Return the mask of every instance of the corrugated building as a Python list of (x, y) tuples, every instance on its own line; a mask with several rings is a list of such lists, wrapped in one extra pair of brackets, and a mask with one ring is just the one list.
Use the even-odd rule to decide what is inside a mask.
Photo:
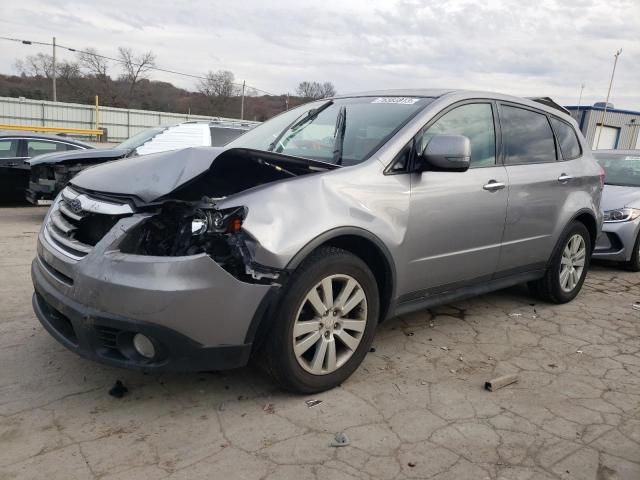
[(603, 121), (604, 103), (597, 103), (592, 106), (566, 106), (572, 116), (577, 122), (583, 134), (593, 149), (640, 149), (640, 112), (636, 111), (617, 109), (611, 104), (607, 107)]

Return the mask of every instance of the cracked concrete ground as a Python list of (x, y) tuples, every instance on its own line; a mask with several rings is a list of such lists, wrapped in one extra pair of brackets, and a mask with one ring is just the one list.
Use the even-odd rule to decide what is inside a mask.
[[(372, 351), (352, 378), (341, 387), (310, 398), (280, 392), (260, 372), (249, 368), (221, 373), (149, 376), (98, 365), (65, 350), (42, 329), (31, 311), (29, 265), (34, 254), (36, 233), (45, 211), (40, 208), (2, 208), (0, 218), (0, 478), (129, 479), (395, 479), (412, 478), (461, 479), (640, 479), (640, 312), (631, 306), (640, 300), (640, 276), (608, 266), (594, 266), (581, 293), (573, 303), (560, 306), (537, 303), (521, 287), (392, 320), (380, 327)], [(519, 382), (492, 393), (482, 390), (484, 381), (505, 373), (519, 373)], [(129, 394), (118, 401), (106, 393), (118, 378), (129, 387)], [(351, 445), (333, 449), (329, 444), (337, 432), (345, 432)], [(313, 398), (323, 402), (310, 408), (304, 402)]]

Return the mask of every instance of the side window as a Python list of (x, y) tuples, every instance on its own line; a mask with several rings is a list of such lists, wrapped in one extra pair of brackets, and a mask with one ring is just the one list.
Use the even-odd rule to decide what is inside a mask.
[(56, 142), (52, 142), (41, 140), (27, 140), (27, 153), (28, 157), (33, 157), (41, 154), (54, 152), (59, 151), (57, 147), (60, 143)]
[(423, 132), (417, 143), (418, 152), (422, 152), (424, 148), (432, 137), (439, 134), (462, 135), (469, 138), (471, 146), (471, 157), (470, 168), (496, 165), (495, 131), (492, 107), (490, 103), (464, 104), (450, 111), (445, 114)]
[(63, 145), (63, 149), (67, 151), (77, 150), (81, 148), (80, 147), (75, 145), (69, 144), (60, 144)]
[(581, 147), (573, 127), (566, 123), (558, 119), (551, 117), (551, 122), (560, 146), (561, 153), (564, 160), (569, 160), (577, 158), (582, 154)]
[(506, 164), (521, 164), (551, 162), (556, 160), (556, 150), (554, 137), (549, 122), (544, 114), (512, 106), (502, 105), (500, 112), (505, 158)]
[(18, 139), (7, 139), (5, 140), (0, 140), (0, 158), (13, 158), (17, 157), (18, 149)]

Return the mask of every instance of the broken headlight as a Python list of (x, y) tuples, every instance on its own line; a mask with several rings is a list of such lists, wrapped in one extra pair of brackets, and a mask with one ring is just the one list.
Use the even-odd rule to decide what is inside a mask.
[(246, 207), (235, 207), (223, 210), (201, 209), (195, 210), (191, 223), (191, 234), (197, 236), (209, 233), (236, 233), (240, 231), (243, 221), (246, 216)]

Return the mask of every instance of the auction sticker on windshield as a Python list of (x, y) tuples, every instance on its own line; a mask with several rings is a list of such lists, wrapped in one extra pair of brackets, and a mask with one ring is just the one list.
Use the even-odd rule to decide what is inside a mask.
[(419, 101), (419, 98), (399, 97), (379, 97), (375, 99), (370, 103), (380, 103), (395, 104), (412, 105)]

